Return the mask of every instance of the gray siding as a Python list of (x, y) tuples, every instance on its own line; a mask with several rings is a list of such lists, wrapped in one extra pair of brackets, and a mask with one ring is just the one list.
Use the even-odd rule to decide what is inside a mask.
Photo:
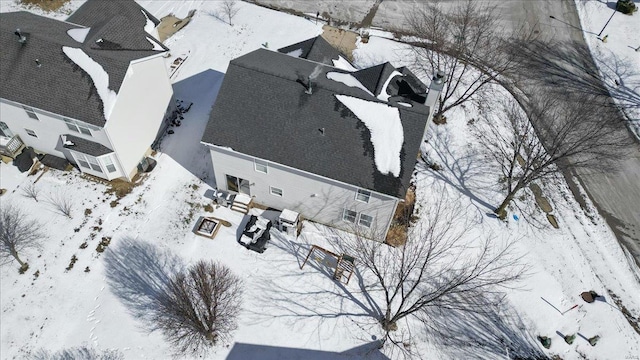
[[(360, 231), (364, 234), (373, 235), (377, 238), (385, 235), (394, 212), (398, 199), (387, 195), (372, 192), (368, 203), (356, 200), (357, 187), (281, 165), (276, 163), (268, 162), (268, 174), (256, 171), (254, 163), (255, 158), (224, 148), (210, 146), (213, 165), (217, 187), (222, 190), (230, 190), (227, 185), (226, 174), (248, 180), (250, 184), (250, 194), (258, 203), (278, 209), (290, 209), (298, 212), (307, 219), (349, 231)], [(371, 229), (359, 227), (342, 219), (344, 208), (371, 216), (375, 219)], [(271, 194), (270, 187), (274, 187), (282, 190), (282, 197)]]

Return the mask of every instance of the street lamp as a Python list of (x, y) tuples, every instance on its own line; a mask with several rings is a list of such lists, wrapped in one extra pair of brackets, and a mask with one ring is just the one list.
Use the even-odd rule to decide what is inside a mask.
[(597, 36), (600, 37), (603, 32), (613, 17), (617, 11), (614, 7), (614, 11), (613, 13), (605, 24), (601, 31), (599, 32)]

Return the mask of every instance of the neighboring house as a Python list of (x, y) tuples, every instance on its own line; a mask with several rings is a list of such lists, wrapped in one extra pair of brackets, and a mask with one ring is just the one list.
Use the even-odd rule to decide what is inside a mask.
[(89, 0), (63, 22), (26, 12), (0, 13), (0, 132), (0, 143), (7, 154), (9, 142), (21, 142), (39, 152), (66, 159), (77, 165), (82, 172), (106, 179), (123, 178), (130, 181), (150, 151), (150, 147), (161, 131), (166, 115), (171, 111), (173, 91), (163, 56), (169, 50), (156, 40), (158, 20), (132, 0), (118, 1)]
[(360, 231), (370, 237), (385, 238), (398, 202), (404, 201), (431, 112), (425, 101), (434, 102), (442, 88), (438, 81), (429, 91), (406, 67), (397, 69), (388, 63), (357, 71), (334, 50), (322, 54), (314, 53), (313, 47), (325, 41), (317, 38), (284, 48), (279, 52), (259, 49), (231, 61), (213, 108), (202, 141), (210, 149), (217, 186), (223, 190), (248, 194), (257, 202), (270, 207), (297, 211), (305, 218), (349, 231)]

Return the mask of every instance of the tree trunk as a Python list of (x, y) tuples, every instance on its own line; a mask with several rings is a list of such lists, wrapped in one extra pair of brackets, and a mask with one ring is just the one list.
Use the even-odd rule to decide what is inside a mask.
[(494, 212), (501, 220), (505, 220), (507, 215), (506, 208), (510, 203), (513, 199), (515, 195), (522, 187), (518, 185), (514, 188), (514, 189), (510, 191), (498, 208), (495, 209)]
[(25, 265), (25, 261), (24, 263), (19, 257), (17, 251), (11, 251), (11, 254), (14, 258), (20, 265), (22, 267), (26, 266)]

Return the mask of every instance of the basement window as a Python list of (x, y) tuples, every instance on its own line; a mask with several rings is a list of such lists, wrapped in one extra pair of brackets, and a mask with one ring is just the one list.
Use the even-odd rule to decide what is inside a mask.
[(275, 196), (282, 197), (283, 195), (283, 190), (279, 188), (271, 187), (270, 188), (270, 193)]
[(33, 137), (38, 138), (38, 137), (35, 131), (30, 129), (26, 129), (25, 127), (25, 131), (28, 135)]

